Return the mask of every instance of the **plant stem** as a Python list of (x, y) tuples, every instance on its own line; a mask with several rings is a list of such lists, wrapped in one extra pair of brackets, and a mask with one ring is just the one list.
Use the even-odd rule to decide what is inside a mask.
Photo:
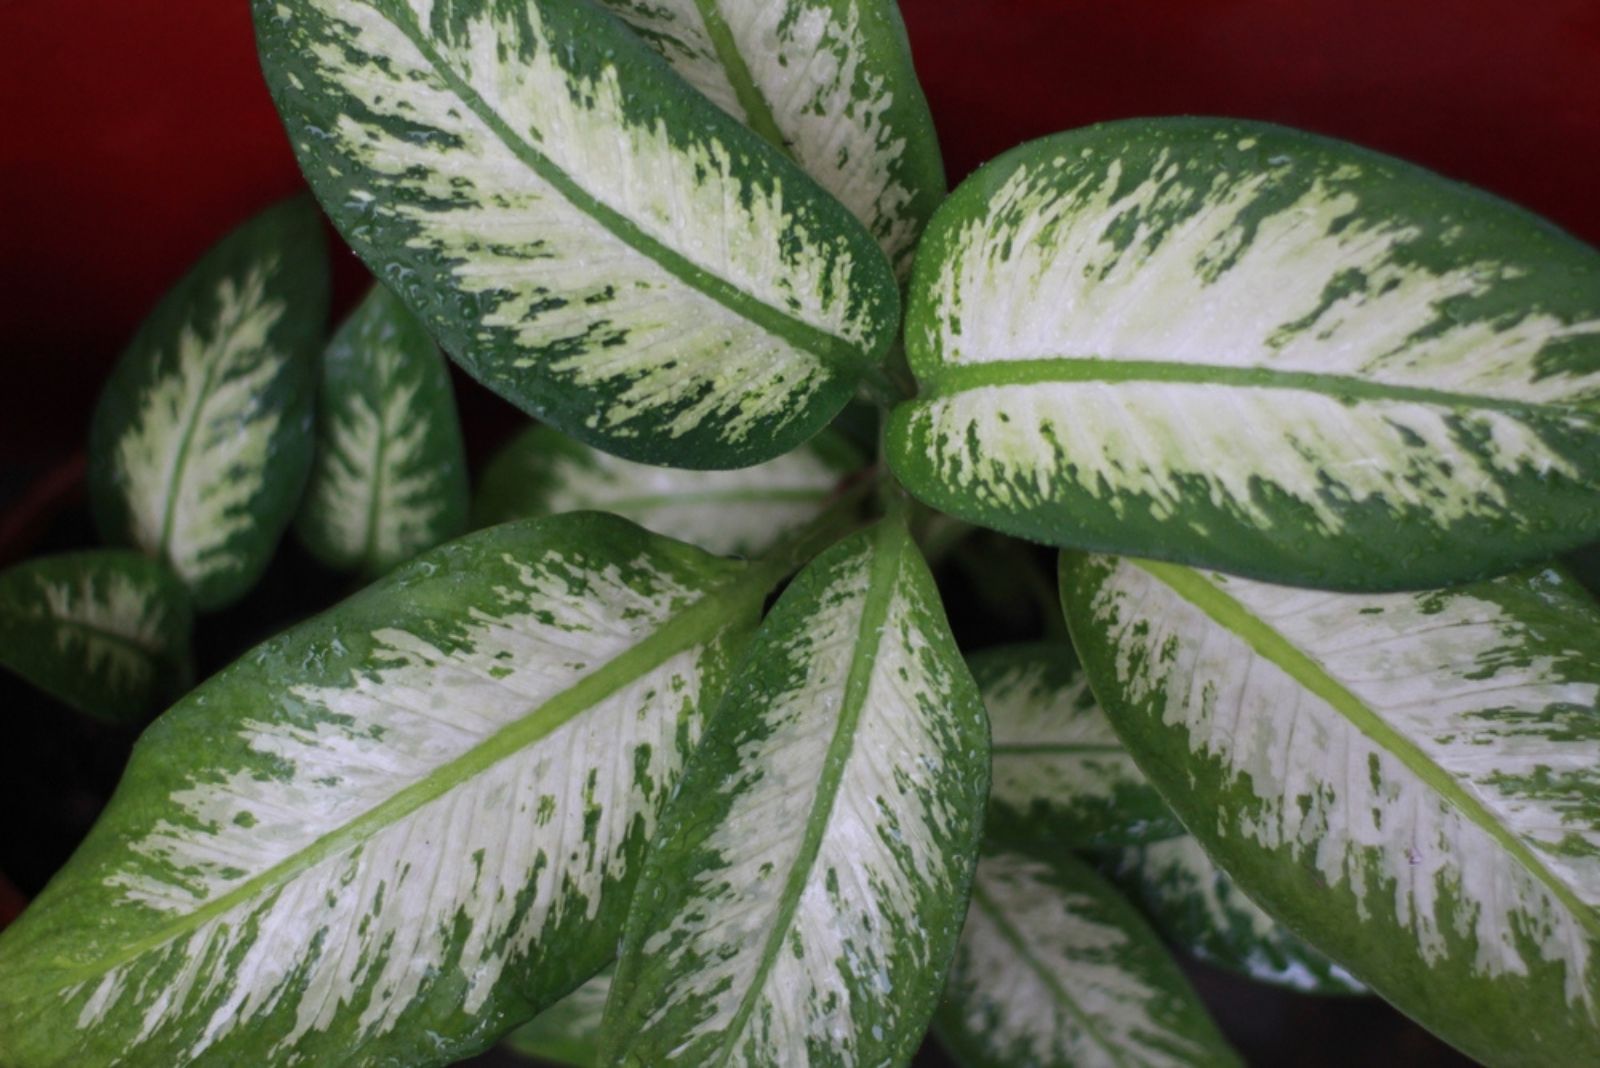
[(868, 471), (858, 480), (845, 487), (821, 513), (808, 523), (777, 543), (751, 565), (754, 573), (765, 577), (770, 589), (803, 566), (829, 546), (860, 524), (857, 514), (860, 503), (877, 487), (883, 475)]

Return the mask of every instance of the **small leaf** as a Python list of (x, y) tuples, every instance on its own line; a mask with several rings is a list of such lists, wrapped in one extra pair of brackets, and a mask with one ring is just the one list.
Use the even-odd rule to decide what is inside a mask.
[(898, 323), (898, 291), (888, 262), (859, 222), (784, 156), (700, 95), (620, 22), (588, 5), (561, 0), (253, 0), (263, 68), (308, 180), (345, 237), (469, 373), (523, 409), (589, 444), (631, 459), (700, 469), (747, 466), (786, 453), (820, 430), (851, 399), (859, 379), (883, 357)]
[(978, 864), (971, 905), (935, 1028), (941, 1041), (966, 1068), (1090, 1068), (1218, 1066), (1239, 1064), (1173, 961), (1132, 907), (1082, 862), (1062, 854), (1048, 863), (1017, 852), (988, 853)]
[(614, 954), (628, 897), (659, 810), (699, 732), (702, 705), (722, 687), (732, 655), (747, 638), (775, 575), (657, 537), (614, 517), (584, 514), (497, 527), (422, 555), (336, 608), (264, 644), (202, 685), (146, 730), (117, 793), (87, 840), (21, 919), (0, 934), (0, 1040), (8, 1068), (101, 1064), (444, 1064), (482, 1048), (601, 969)]
[(908, 300), (907, 353), (922, 393), (895, 410), (888, 437), (888, 461), (910, 490), (935, 507), (1012, 534), (1058, 545), (1160, 558), (1291, 584), (1350, 590), (1420, 589), (1487, 577), (1600, 538), (1600, 254), (1514, 207), (1396, 160), (1293, 130), (1224, 119), (1161, 119), (1111, 123), (1043, 139), (1010, 152), (967, 180), (938, 211), (921, 246)]
[(131, 551), (104, 550), (63, 554), (30, 560), (0, 572), (0, 663), (56, 698), (88, 714), (117, 722), (141, 720), (178, 695), (188, 678), (192, 612), (184, 585), (163, 565)]
[(1184, 829), (1133, 761), (1091, 693), (1073, 651), (1066, 645), (1036, 644), (988, 649), (968, 661), (988, 711), (992, 735), (993, 775), (985, 834), (992, 839), (1019, 844), (1051, 839), (1070, 849), (1129, 845), (1182, 835)]
[(663, 821), (630, 913), (604, 1030), (602, 1063), (639, 1065), (780, 1064), (806, 1056), (857, 1064), (904, 1064), (915, 1050), (937, 999), (963, 916), (987, 784), (987, 734), (979, 698), (950, 636), (931, 577), (901, 523), (890, 520), (839, 543), (812, 563), (786, 590), (746, 654)]
[(593, 1068), (597, 1065), (603, 1009), (610, 991), (613, 972), (607, 969), (510, 1034), (503, 1044), (516, 1052), (545, 1061), (577, 1068)]
[(1487, 1063), (1524, 1066), (1600, 1063), (1600, 606), (1567, 575), (1549, 568), (1462, 589), (1419, 594), (1349, 595), (1288, 589), (1157, 563), (1070, 556), (1063, 561), (1063, 601), (1086, 670), (1120, 736), (1187, 827), (1249, 896), (1384, 997), (1465, 1052)]
[(468, 489), (464, 451), (447, 368), (430, 337), (393, 294), (379, 284), (337, 332), (322, 360), (322, 381), (317, 404), (317, 446), (309, 483), (295, 527), (308, 549), (328, 566), (377, 576), (417, 554), (461, 533), (466, 523)]
[(287, 201), (257, 216), (221, 241), (170, 291), (142, 326), (103, 389), (91, 426), (89, 484), (96, 523), (107, 542), (131, 545), (168, 563), (187, 584), (199, 609), (216, 610), (244, 595), (264, 570), (297, 505), (311, 459), (310, 433), (315, 382), (314, 353), (324, 330), (327, 302), (327, 269), (320, 220), (310, 200)]
[(733, 471), (694, 471), (642, 465), (601, 453), (548, 427), (531, 427), (519, 434), (494, 457), (483, 473), (473, 511), (478, 525), (583, 509), (601, 510), (624, 516), (658, 533), (683, 540), (717, 554), (757, 555), (816, 515), (835, 492), (843, 475), (861, 464), (854, 449), (827, 431), (800, 449), (754, 467)]
[(1109, 876), (1136, 902), (1165, 940), (1206, 962), (1244, 974), (1256, 980), (1312, 994), (1363, 994), (1368, 990), (1347, 971), (1284, 928), (1250, 900), (1207, 855), (1196, 839), (1185, 836), (1116, 851), (1105, 860)]
[(945, 179), (932, 119), (913, 67), (904, 27), (896, 5), (888, 0), (705, 0), (695, 3), (656, 3), (645, 0), (601, 0), (602, 4), (628, 23), (696, 89), (787, 153), (870, 230), (903, 278), (909, 270), (917, 237), (945, 193)]

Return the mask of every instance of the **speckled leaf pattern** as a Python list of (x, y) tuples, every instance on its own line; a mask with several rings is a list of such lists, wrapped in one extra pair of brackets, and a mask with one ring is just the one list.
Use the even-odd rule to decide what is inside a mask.
[(264, 70), (309, 182), (346, 238), (467, 371), (524, 410), (595, 446), (634, 460), (699, 468), (744, 467), (785, 453), (822, 428), (851, 397), (862, 374), (883, 357), (898, 322), (898, 293), (891, 268), (865, 228), (780, 152), (697, 93), (620, 21), (588, 4), (548, 0), (254, 0)]
[(1241, 1063), (1222, 1039), (1180, 971), (1134, 909), (1082, 862), (1063, 854), (1046, 861), (1023, 853), (999, 851), (984, 855), (978, 865), (969, 913), (935, 1027), (940, 1040), (966, 1068), (1126, 1068), (1235, 1067)]
[(413, 556), (461, 533), (466, 525), (468, 498), (466, 460), (446, 364), (424, 329), (389, 290), (379, 284), (343, 324), (324, 353), (317, 405), (316, 450), (309, 482), (296, 524), (297, 535), (313, 554), (329, 566), (377, 576)]
[(607, 969), (509, 1035), (503, 1044), (514, 1051), (547, 1062), (579, 1068), (594, 1068), (598, 1063), (600, 1029), (604, 1007), (611, 987), (612, 971)]
[(968, 661), (988, 711), (992, 738), (992, 782), (985, 834), (992, 839), (1017, 843), (1051, 841), (1067, 848), (1096, 848), (1136, 844), (1184, 834), (1183, 829), (1123, 746), (1094, 697), (1072, 649), (1068, 645), (1041, 643), (995, 648), (978, 653)]
[(1565, 573), (1550, 567), (1451, 591), (1416, 594), (1354, 595), (1290, 589), (1158, 563), (1070, 555), (1063, 560), (1063, 598), (1079, 653), (1117, 731), (1187, 827), (1251, 897), (1381, 995), (1469, 1054), (1490, 1064), (1555, 1066), (1600, 1062), (1600, 912), (1600, 606)]
[(786, 590), (745, 656), (663, 821), (630, 913), (603, 1032), (603, 1065), (897, 1065), (910, 1059), (934, 1008), (964, 913), (987, 785), (987, 734), (980, 699), (953, 642), (930, 576), (903, 524), (891, 519), (845, 540), (814, 561)]
[(683, 540), (717, 554), (757, 555), (816, 515), (837, 490), (844, 475), (862, 463), (854, 448), (827, 430), (800, 449), (753, 467), (731, 471), (697, 471), (649, 466), (607, 455), (547, 427), (530, 427), (511, 440), (486, 466), (474, 501), (474, 521), (481, 526), (521, 518), (592, 508), (620, 515), (658, 533)]
[(780, 147), (867, 226), (903, 278), (908, 273), (917, 237), (946, 192), (943, 168), (930, 114), (915, 73), (897, 6), (889, 0), (599, 0), (636, 30), (691, 84), (722, 108)]
[(944, 511), (1018, 535), (1070, 547), (1154, 557), (1288, 584), (1356, 591), (1419, 589), (1492, 576), (1600, 537), (1600, 254), (1515, 207), (1388, 157), (1292, 130), (1231, 120), (1163, 119), (1112, 123), (1042, 139), (1008, 153), (965, 182), (937, 213), (922, 244), (908, 300), (907, 353), (922, 392), (896, 410), (889, 438), (889, 462), (913, 493)]
[(1315, 994), (1365, 994), (1366, 987), (1333, 961), (1288, 931), (1246, 896), (1223, 871), (1214, 864), (1194, 837), (1184, 836), (1115, 851), (1103, 859), (1103, 871), (1136, 902), (1163, 939), (1202, 960), (1267, 983)]
[(89, 838), (18, 922), (0, 934), (0, 1041), (9, 1068), (97, 1065), (383, 1064), (442, 1065), (476, 1051), (589, 978), (613, 956), (628, 897), (659, 811), (699, 733), (703, 706), (719, 689), (776, 576), (648, 533), (620, 519), (591, 513), (501, 526), (424, 554), (336, 608), (271, 640), (203, 684), (147, 730), (116, 794)]
[(183, 579), (201, 610), (219, 609), (241, 596), (259, 579), (296, 509), (310, 463), (316, 350), (326, 329), (327, 267), (320, 221), (309, 198), (273, 206), (223, 239), (172, 289), (144, 322), (103, 389), (91, 426), (89, 484), (96, 523), (107, 542), (133, 546), (165, 562)]
[(166, 567), (130, 550), (97, 550), (35, 558), (0, 572), (0, 664), (80, 711), (111, 721), (137, 721), (176, 697), (188, 679), (192, 610), (184, 585)]

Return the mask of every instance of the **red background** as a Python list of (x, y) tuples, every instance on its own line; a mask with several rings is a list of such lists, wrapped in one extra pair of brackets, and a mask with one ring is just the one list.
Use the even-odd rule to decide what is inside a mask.
[[(1540, 211), (1591, 242), (1600, 242), (1600, 3), (1591, 0), (1060, 0), (903, 0), (903, 10), (954, 180), (1018, 141), (1093, 121), (1141, 114), (1212, 113), (1274, 120), (1365, 143), (1471, 181)], [(0, 117), (0, 345), (8, 365), (0, 399), (0, 462), (12, 468), (49, 462), (80, 447), (100, 378), (146, 310), (208, 245), (243, 217), (300, 186), (297, 171), (256, 67), (247, 0), (0, 0)], [(361, 286), (360, 268), (341, 252), (340, 295), (347, 298)]]

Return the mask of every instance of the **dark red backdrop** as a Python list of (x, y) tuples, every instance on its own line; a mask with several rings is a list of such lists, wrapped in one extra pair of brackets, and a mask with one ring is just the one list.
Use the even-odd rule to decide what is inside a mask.
[[(1141, 114), (1214, 113), (1275, 120), (1366, 143), (1482, 185), (1544, 213), (1591, 242), (1600, 242), (1600, 3), (1590, 0), (1233, 0), (904, 0), (902, 6), (954, 179), (1020, 140), (1094, 121)], [(0, 0), (0, 342), (7, 366), (0, 398), (0, 463), (45, 463), (79, 446), (100, 377), (146, 309), (204, 247), (248, 214), (299, 186), (297, 172), (256, 69), (247, 0)], [(360, 285), (361, 271), (345, 255), (340, 284), (346, 297)]]

